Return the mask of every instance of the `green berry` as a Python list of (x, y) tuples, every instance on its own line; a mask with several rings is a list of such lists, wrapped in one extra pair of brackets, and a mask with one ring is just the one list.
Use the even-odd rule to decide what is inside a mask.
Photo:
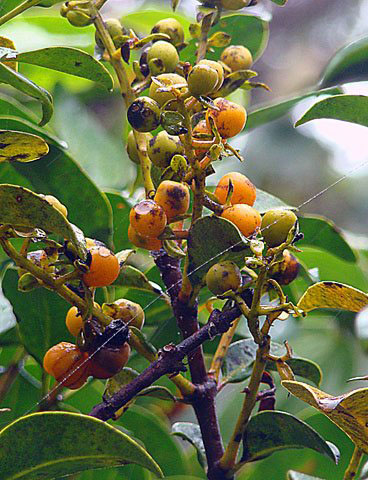
[(89, 25), (93, 23), (93, 20), (89, 13), (90, 12), (80, 10), (78, 9), (74, 9), (76, 10), (71, 10), (67, 11), (66, 15), (65, 15), (70, 24), (77, 27), (84, 27)]
[(191, 94), (197, 97), (203, 95), (207, 95), (213, 91), (218, 83), (218, 75), (216, 70), (212, 68), (207, 65), (199, 64), (194, 66), (189, 75), (187, 80), (188, 82), (188, 87)]
[(218, 62), (213, 60), (203, 59), (197, 64), (200, 65), (207, 65), (213, 69), (217, 70), (218, 78), (218, 82), (216, 86), (215, 87), (214, 91), (217, 91), (222, 85), (224, 78), (224, 69), (222, 65)]
[(160, 33), (167, 34), (170, 38), (171, 43), (175, 46), (184, 43), (184, 31), (182, 26), (179, 21), (173, 18), (166, 18), (156, 23), (154, 27), (152, 28), (151, 33)]
[[(126, 147), (127, 153), (131, 161), (139, 165), (140, 163), (137, 146), (134, 135), (133, 131), (130, 131), (128, 135)], [(147, 145), (152, 136), (152, 134), (148, 133), (146, 135), (147, 141)]]
[(153, 164), (160, 168), (165, 168), (169, 166), (172, 157), (176, 154), (184, 154), (184, 148), (178, 136), (169, 135), (166, 131), (161, 131), (149, 141), (147, 151), (150, 158)]
[(130, 124), (135, 130), (142, 132), (149, 132), (155, 129), (159, 126), (160, 122), (160, 108), (156, 101), (146, 96), (142, 96), (135, 100), (129, 107), (127, 113), (127, 117)]
[(171, 43), (164, 41), (156, 41), (151, 47), (148, 51), (147, 56), (148, 65), (151, 60), (157, 59), (161, 60), (163, 65), (166, 72), (174, 72), (175, 69), (179, 61), (179, 56), (177, 51), (175, 47)]
[(232, 71), (245, 70), (250, 68), (253, 62), (252, 54), (247, 48), (241, 45), (231, 45), (224, 50), (221, 55), (221, 61), (231, 69)]
[(291, 210), (274, 209), (266, 212), (262, 218), (261, 231), (265, 241), (269, 247), (275, 247), (286, 241), (288, 235), (291, 228), (295, 225), (297, 218), (295, 214)]
[(241, 273), (238, 267), (234, 262), (230, 261), (224, 261), (216, 264), (211, 267), (208, 271), (206, 275), (206, 283), (208, 288), (212, 293), (216, 295), (220, 295), (224, 293), (229, 290), (235, 291), (241, 286), (242, 280)]
[[(149, 96), (154, 100), (161, 106), (170, 100), (175, 100), (176, 98), (174, 94), (171, 91), (163, 92), (156, 91), (162, 87), (154, 82), (152, 82), (149, 89)], [(158, 81), (166, 86), (177, 85), (183, 85), (185, 86), (179, 89), (184, 93), (187, 89), (186, 85), (187, 85), (185, 78), (175, 73), (164, 73), (155, 77)]]
[[(113, 41), (116, 48), (121, 47), (123, 42), (124, 30), (119, 20), (114, 18), (111, 18), (104, 21), (104, 24)], [(95, 39), (96, 43), (99, 47), (104, 48), (103, 43), (97, 31), (96, 31), (95, 35)]]

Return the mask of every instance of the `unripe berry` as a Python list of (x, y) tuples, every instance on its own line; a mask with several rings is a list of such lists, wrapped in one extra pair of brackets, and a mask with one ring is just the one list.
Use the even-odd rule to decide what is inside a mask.
[[(130, 131), (128, 135), (126, 147), (127, 153), (131, 161), (132, 161), (138, 165), (140, 164), (140, 158), (139, 160), (138, 150), (136, 142), (133, 131)], [(147, 144), (152, 137), (152, 133), (146, 133), (146, 138)]]
[[(170, 91), (166, 92), (158, 92), (157, 90), (161, 88), (161, 86), (154, 82), (152, 82), (149, 89), (149, 97), (158, 103), (160, 107), (170, 100), (175, 100), (176, 96)], [(184, 87), (180, 87), (179, 90), (184, 93), (187, 89), (187, 82), (185, 78), (175, 73), (163, 73), (156, 77), (160, 82), (167, 86), (178, 85), (184, 85)]]
[(270, 273), (270, 277), (274, 279), (281, 285), (287, 285), (296, 279), (299, 272), (300, 264), (295, 256), (291, 254), (289, 250), (283, 250), (283, 261), (274, 265), (271, 269)]
[(184, 154), (184, 148), (178, 136), (169, 135), (166, 131), (162, 131), (152, 138), (151, 138), (148, 144), (147, 152), (153, 164), (160, 168), (165, 168), (169, 166), (172, 158), (175, 154)]
[(165, 229), (167, 222), (167, 217), (162, 207), (152, 200), (147, 199), (138, 203), (131, 209), (130, 216), (130, 224), (140, 235), (157, 238)]
[(88, 11), (83, 11), (80, 9), (77, 9), (73, 10), (68, 10), (65, 16), (68, 20), (70, 24), (76, 27), (84, 27), (89, 25), (93, 23), (93, 19), (89, 13)]
[(151, 251), (156, 251), (162, 249), (162, 241), (157, 238), (144, 236), (139, 234), (130, 224), (128, 230), (128, 238), (131, 243), (137, 247), (145, 249)]
[(221, 55), (221, 61), (229, 67), (232, 71), (245, 70), (250, 68), (253, 62), (252, 54), (247, 48), (241, 45), (232, 45), (226, 48), (225, 48)]
[(208, 271), (206, 275), (206, 283), (208, 288), (212, 293), (216, 295), (220, 295), (224, 293), (229, 290), (235, 291), (241, 286), (242, 280), (241, 273), (238, 267), (234, 262), (230, 261), (224, 261), (216, 264), (211, 267)]
[[(111, 18), (104, 21), (104, 24), (113, 41), (116, 48), (122, 47), (124, 35), (124, 30), (119, 20), (114, 18)], [(104, 48), (104, 45), (98, 32), (96, 31), (95, 35), (95, 39), (96, 43), (100, 48)]]
[(290, 210), (277, 209), (273, 209), (266, 212), (262, 219), (261, 231), (265, 241), (269, 247), (275, 247), (286, 241), (288, 235), (290, 230), (295, 224), (297, 220), (295, 213)]
[(128, 109), (127, 113), (127, 117), (130, 124), (135, 130), (142, 132), (147, 132), (151, 131), (155, 129), (159, 126), (160, 122), (160, 108), (156, 101), (151, 98), (143, 96), (132, 102)]
[(214, 194), (218, 199), (221, 204), (225, 204), (229, 189), (229, 181), (231, 181), (233, 187), (233, 191), (230, 202), (232, 205), (237, 204), (246, 204), (252, 206), (254, 205), (256, 198), (256, 188), (250, 180), (244, 175), (238, 172), (230, 172), (232, 173), (225, 174), (220, 180), (215, 190)]
[(246, 204), (235, 204), (230, 207), (226, 208), (220, 216), (230, 221), (237, 226), (241, 233), (246, 237), (252, 236), (261, 225), (261, 217), (258, 211), (252, 207)]
[(188, 211), (190, 203), (190, 195), (188, 186), (185, 184), (169, 180), (165, 180), (159, 185), (154, 198), (157, 203), (163, 208), (169, 221), (176, 216), (184, 214)]
[(120, 271), (120, 266), (117, 258), (107, 247), (96, 246), (89, 249), (91, 256), (91, 261), (88, 272), (83, 275), (83, 280), (86, 285), (90, 287), (103, 287), (112, 284), (118, 276)]
[(171, 43), (176, 46), (184, 42), (184, 31), (182, 26), (179, 21), (173, 18), (166, 18), (156, 23), (154, 27), (152, 28), (151, 33), (161, 33), (169, 35)]
[(179, 56), (177, 51), (175, 47), (171, 43), (164, 41), (157, 41), (152, 45), (148, 51), (147, 56), (147, 60), (148, 64), (152, 59), (158, 59), (162, 61), (164, 68), (166, 72), (174, 72), (175, 69), (179, 61)]
[(112, 318), (117, 319), (121, 319), (124, 323), (142, 330), (144, 324), (145, 316), (144, 312), (142, 308), (139, 304), (123, 298), (117, 300), (111, 304), (106, 306), (107, 308), (106, 313)]
[(216, 110), (209, 108), (206, 114), (206, 121), (209, 128), (210, 128), (209, 117), (212, 117), (222, 138), (229, 138), (233, 137), (242, 131), (246, 123), (247, 115), (245, 108), (235, 103), (220, 97), (214, 100), (214, 105), (220, 109)]
[(203, 95), (207, 95), (213, 92), (218, 83), (219, 78), (216, 70), (207, 65), (201, 64), (203, 65), (197, 64), (199, 65), (195, 65), (189, 74), (187, 81), (189, 90), (192, 95), (197, 97)]
[(224, 78), (224, 70), (222, 65), (218, 62), (213, 60), (203, 59), (197, 64), (200, 65), (206, 65), (217, 71), (218, 77), (218, 82), (215, 87), (213, 91), (217, 91), (221, 86), (223, 82)]

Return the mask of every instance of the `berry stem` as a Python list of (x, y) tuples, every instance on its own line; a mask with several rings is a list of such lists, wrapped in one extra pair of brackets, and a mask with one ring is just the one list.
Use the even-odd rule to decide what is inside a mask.
[(4, 24), (8, 21), (22, 13), (33, 6), (37, 5), (42, 0), (25, 0), (25, 1), (4, 15), (0, 17), (0, 26)]

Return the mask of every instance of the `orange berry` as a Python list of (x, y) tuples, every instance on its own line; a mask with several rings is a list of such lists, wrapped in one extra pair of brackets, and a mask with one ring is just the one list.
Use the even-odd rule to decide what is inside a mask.
[[(82, 315), (76, 306), (72, 306), (68, 311), (66, 317), (66, 326), (68, 330), (73, 336), (77, 337), (79, 333), (83, 326), (83, 322)], [(99, 306), (95, 301), (94, 303), (94, 307), (98, 309)]]
[(224, 209), (221, 217), (226, 219), (230, 221), (237, 226), (241, 233), (246, 237), (250, 236), (256, 232), (257, 228), (259, 228), (261, 224), (261, 217), (258, 211), (252, 207), (246, 204), (236, 204)]
[(140, 235), (157, 238), (165, 229), (167, 222), (167, 218), (165, 212), (162, 207), (152, 200), (147, 199), (138, 203), (131, 209), (130, 216), (130, 224)]
[(190, 198), (189, 187), (185, 184), (169, 180), (164, 180), (159, 186), (156, 192), (154, 199), (164, 210), (169, 221), (172, 218), (179, 215), (184, 214), (188, 211), (190, 203)]
[(230, 172), (222, 177), (219, 182), (215, 190), (214, 194), (218, 199), (221, 204), (225, 203), (229, 188), (229, 181), (230, 179), (233, 187), (233, 192), (230, 201), (232, 205), (237, 204), (246, 204), (252, 206), (254, 205), (256, 197), (256, 188), (250, 180), (244, 175), (240, 173), (236, 172)]
[[(192, 132), (193, 138), (195, 140), (194, 145), (195, 149), (195, 153), (197, 157), (202, 157), (209, 149), (213, 143), (213, 134), (211, 130), (208, 126), (206, 120), (202, 120), (197, 123)], [(203, 135), (202, 137), (199, 135)], [(206, 137), (203, 136), (206, 135)]]
[(83, 280), (86, 285), (90, 287), (103, 287), (112, 284), (118, 276), (120, 271), (120, 266), (117, 257), (107, 248), (103, 246), (95, 246), (89, 249), (92, 258), (89, 271), (83, 275)]
[(206, 121), (209, 129), (210, 128), (209, 117), (213, 118), (219, 133), (222, 138), (229, 138), (233, 137), (242, 131), (246, 123), (247, 115), (245, 108), (224, 98), (219, 97), (214, 100), (214, 105), (220, 109), (220, 111), (209, 108), (206, 113)]
[(128, 231), (128, 237), (130, 242), (137, 247), (152, 251), (156, 251), (162, 249), (162, 241), (157, 238), (151, 237), (146, 237), (141, 235), (129, 224)]
[(124, 343), (123, 345), (117, 348), (103, 347), (94, 354), (88, 361), (90, 375), (99, 379), (105, 379), (110, 378), (118, 373), (128, 362), (131, 350), (128, 343)]
[(83, 352), (74, 344), (67, 342), (62, 342), (50, 348), (46, 353), (43, 360), (43, 366), (46, 372), (53, 376), (56, 380), (64, 386), (73, 389), (80, 388), (86, 381), (89, 375), (88, 365), (85, 361), (88, 354)]

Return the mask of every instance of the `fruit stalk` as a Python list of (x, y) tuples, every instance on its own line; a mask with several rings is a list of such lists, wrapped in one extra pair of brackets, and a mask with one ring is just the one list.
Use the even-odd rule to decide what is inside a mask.
[(42, 0), (25, 0), (25, 1), (1, 17), (0, 18), (0, 26), (4, 24), (8, 21), (20, 14), (22, 13), (33, 6), (37, 5)]

